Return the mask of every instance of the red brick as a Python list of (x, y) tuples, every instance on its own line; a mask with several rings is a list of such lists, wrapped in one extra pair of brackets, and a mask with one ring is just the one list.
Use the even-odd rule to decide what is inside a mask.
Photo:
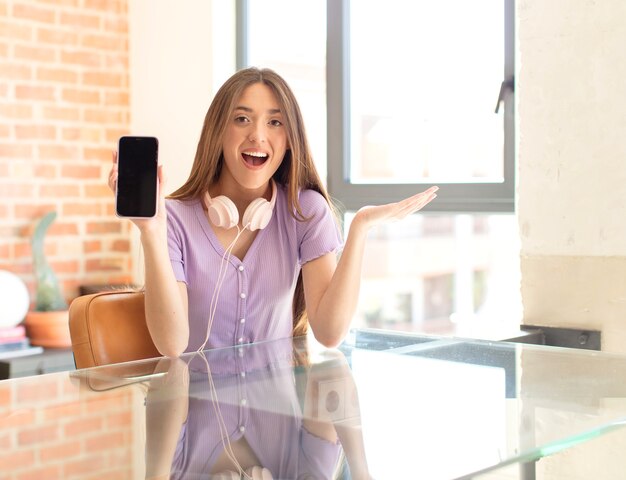
[(25, 41), (29, 41), (33, 38), (33, 34), (34, 30), (31, 26), (17, 23), (13, 21), (0, 21), (0, 37), (10, 38), (12, 41), (19, 40)]
[(37, 31), (37, 41), (43, 44), (77, 44), (79, 36), (76, 31), (61, 30), (57, 29), (43, 28), (39, 28)]
[(0, 449), (6, 451), (12, 448), (12, 438), (11, 434), (6, 431), (3, 432), (5, 433), (0, 433)]
[(58, 386), (56, 381), (49, 379), (43, 379), (37, 383), (28, 383), (18, 384), (16, 394), (17, 402), (21, 403), (24, 402), (31, 402), (43, 400), (43, 401), (48, 402), (56, 398), (58, 391)]
[(101, 170), (100, 166), (88, 165), (64, 164), (61, 168), (61, 176), (64, 178), (91, 179), (96, 179), (100, 178), (101, 174)]
[(124, 449), (128, 447), (128, 442), (123, 432), (121, 430), (116, 432), (109, 432), (94, 436), (86, 439), (85, 442), (86, 451), (89, 453), (97, 452), (102, 450), (107, 451), (114, 450), (120, 448)]
[(99, 104), (101, 99), (100, 91), (93, 90), (71, 89), (63, 89), (62, 95), (62, 99), (67, 102), (85, 104)]
[(117, 233), (121, 233), (121, 221), (111, 222), (106, 222), (102, 221), (100, 222), (87, 222), (86, 226), (87, 230), (87, 234), (98, 234)]
[(85, 185), (84, 190), (85, 196), (90, 199), (97, 198), (112, 198), (113, 194), (110, 188), (103, 183), (98, 185)]
[(76, 223), (59, 222), (58, 220), (54, 223), (53, 223), (48, 231), (48, 235), (53, 236), (74, 235), (78, 235), (78, 227)]
[(44, 408), (42, 414), (44, 420), (56, 420), (60, 418), (70, 417), (75, 418), (81, 413), (82, 409), (82, 404), (77, 401), (73, 401), (75, 402), (64, 403)]
[(106, 162), (111, 162), (112, 160), (113, 148), (90, 148), (86, 147), (84, 150), (84, 160), (100, 160)]
[(64, 216), (97, 216), (101, 215), (102, 211), (101, 205), (97, 203), (68, 203), (64, 203), (62, 208), (62, 212)]
[(32, 425), (35, 419), (35, 411), (26, 409), (22, 409), (11, 413), (10, 415), (3, 415), (1, 424), (3, 429), (8, 429), (8, 428), (29, 426)]
[(52, 425), (40, 426), (28, 429), (21, 429), (18, 433), (17, 438), (19, 446), (29, 445), (33, 445), (53, 442), (59, 438), (59, 430), (57, 425), (53, 424)]
[(116, 91), (112, 92), (105, 92), (104, 104), (105, 106), (120, 105), (129, 106), (130, 102), (129, 93), (125, 91)]
[(81, 45), (87, 48), (91, 48), (99, 50), (120, 51), (128, 51), (128, 42), (126, 37), (121, 37), (118, 35), (101, 35), (86, 35), (82, 37)]
[(20, 241), (22, 242), (17, 242), (13, 244), (14, 252), (14, 256), (16, 259), (29, 257), (32, 255), (32, 251), (30, 242), (26, 241)]
[(61, 25), (66, 25), (75, 27), (79, 27), (81, 29), (99, 29), (101, 21), (101, 15), (81, 14), (77, 14), (65, 12), (61, 12), (59, 21)]
[(85, 270), (88, 272), (92, 272), (99, 271), (97, 272), (110, 271), (123, 271), (125, 267), (125, 263), (121, 257), (117, 258), (97, 259), (87, 259), (85, 263)]
[(65, 50), (61, 52), (61, 64), (73, 64), (82, 66), (93, 67), (99, 67), (101, 64), (101, 54), (92, 51), (76, 50), (68, 51), (70, 50)]
[(51, 68), (41, 67), (37, 69), (37, 80), (54, 82), (67, 83), (76, 83), (78, 80), (78, 74), (70, 69), (64, 68)]
[(106, 163), (110, 163), (112, 159), (113, 152), (113, 148), (93, 148), (85, 147), (83, 158), (86, 160), (99, 160)]
[(28, 184), (16, 184), (13, 183), (9, 184), (0, 184), (0, 198), (33, 198), (35, 189), (34, 185)]
[(107, 416), (105, 421), (109, 429), (131, 427), (133, 418), (131, 411), (126, 411), (118, 413), (114, 413)]
[(18, 104), (4, 103), (0, 105), (0, 117), (5, 117), (13, 119), (29, 119), (33, 117), (33, 109), (31, 105), (23, 104)]
[(129, 58), (127, 53), (117, 52), (119, 53), (104, 55), (104, 68), (108, 70), (122, 70), (127, 71), (129, 67)]
[(30, 5), (17, 3), (13, 7), (13, 15), (18, 18), (32, 20), (40, 22), (53, 23), (55, 22), (56, 15), (54, 10), (47, 8), (41, 8)]
[(50, 260), (49, 262), (52, 269), (58, 274), (64, 274), (68, 273), (75, 274), (79, 272), (79, 263), (76, 261), (56, 261)]
[(105, 456), (107, 452), (101, 452), (100, 455), (93, 455), (90, 457), (85, 457), (75, 461), (65, 463), (63, 467), (64, 472), (64, 477), (68, 478), (73, 476), (79, 478), (84, 478), (87, 474), (91, 475), (99, 472), (106, 466)]
[(57, 166), (49, 164), (36, 164), (34, 167), (34, 173), (36, 177), (41, 178), (56, 178), (57, 174)]
[(126, 74), (103, 72), (84, 72), (82, 80), (84, 85), (91, 85), (114, 88), (126, 86), (127, 82), (127, 78)]
[(109, 32), (124, 34), (128, 34), (128, 22), (126, 17), (104, 17), (104, 23), (103, 30)]
[(51, 465), (38, 468), (34, 468), (30, 470), (20, 474), (15, 477), (18, 480), (39, 480), (43, 479), (48, 480), (60, 480), (63, 478), (62, 473), (61, 466), (57, 465)]
[(0, 63), (0, 77), (8, 78), (14, 80), (30, 80), (32, 77), (32, 69), (30, 66), (23, 63)]
[(106, 124), (123, 124), (128, 123), (129, 117), (128, 112), (122, 109), (113, 109), (109, 110), (103, 109), (86, 109), (84, 116), (85, 121), (88, 122)]
[(53, 204), (49, 203), (47, 204), (40, 204), (36, 205), (30, 204), (21, 204), (15, 205), (14, 215), (16, 219), (24, 219), (31, 220), (35, 218), (38, 218), (55, 209), (57, 207)]
[(124, 128), (125, 129), (106, 129), (105, 136), (105, 140), (108, 144), (116, 145), (120, 137), (129, 134), (129, 130)]
[(63, 197), (78, 197), (80, 194), (80, 186), (76, 184), (45, 184), (39, 186), (38, 192), (39, 198), (52, 197), (56, 198)]
[(101, 430), (103, 426), (103, 419), (98, 416), (90, 416), (71, 421), (66, 424), (64, 428), (64, 435), (66, 439), (75, 436), (79, 436), (85, 433), (95, 432)]
[(14, 48), (14, 58), (40, 62), (55, 62), (57, 59), (57, 53), (55, 49), (51, 48), (46, 48), (41, 46), (15, 45)]
[(66, 442), (48, 447), (44, 447), (40, 449), (39, 454), (41, 461), (45, 464), (57, 460), (65, 461), (73, 457), (81, 455), (82, 451), (80, 441), (73, 441), (69, 442)]
[(56, 144), (54, 145), (42, 145), (38, 146), (39, 154), (39, 159), (64, 160), (75, 160), (80, 158), (80, 149), (76, 146), (65, 146)]
[(74, 127), (70, 128), (64, 128), (62, 132), (62, 139), (66, 141), (77, 141), (89, 143), (100, 143), (102, 135), (101, 129), (97, 128), (89, 128)]
[(47, 86), (29, 85), (16, 85), (15, 90), (15, 94), (17, 99), (29, 100), (38, 100), (51, 101), (55, 100), (55, 91), (54, 87)]
[(43, 108), (43, 112), (44, 118), (52, 120), (75, 121), (80, 120), (80, 109), (76, 107), (67, 107), (47, 106)]
[(11, 451), (4, 453), (0, 453), (0, 471), (10, 471), (10, 469), (17, 469), (31, 466), (34, 463), (35, 455), (33, 450), (20, 450), (16, 451)]
[(16, 125), (15, 130), (16, 138), (19, 140), (26, 140), (41, 139), (54, 140), (56, 137), (56, 127), (52, 125)]
[(112, 243), (111, 247), (111, 251), (125, 253), (130, 252), (130, 241), (126, 240), (117, 240)]
[(0, 157), (15, 158), (28, 158), (32, 157), (33, 150), (31, 145), (25, 144), (0, 144)]
[(83, 4), (84, 8), (91, 9), (99, 10), (103, 12), (112, 13), (123, 14), (127, 12), (126, 6), (126, 2), (122, 1), (114, 0), (84, 0)]
[(83, 249), (84, 253), (88, 254), (91, 253), (98, 253), (102, 251), (102, 243), (103, 242), (94, 240), (92, 241), (87, 241), (83, 242)]

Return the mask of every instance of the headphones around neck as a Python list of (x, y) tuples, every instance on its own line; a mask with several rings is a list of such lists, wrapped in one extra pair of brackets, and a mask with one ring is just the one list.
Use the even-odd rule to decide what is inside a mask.
[[(243, 227), (247, 228), (251, 231), (263, 229), (267, 226), (271, 219), (274, 205), (275, 205), (277, 188), (273, 178), (270, 182), (272, 186), (272, 196), (269, 202), (263, 198), (258, 198), (252, 201), (245, 210), (242, 221)], [(205, 195), (210, 220), (215, 225), (222, 228), (229, 229), (238, 225), (239, 221), (239, 213), (233, 201), (223, 194), (212, 199), (207, 191)]]

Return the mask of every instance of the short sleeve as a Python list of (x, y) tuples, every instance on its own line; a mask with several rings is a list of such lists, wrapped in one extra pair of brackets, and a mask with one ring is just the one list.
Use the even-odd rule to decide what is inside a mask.
[(337, 467), (342, 449), (340, 442), (333, 443), (315, 436), (303, 428), (301, 432), (299, 457), (298, 468), (298, 478), (332, 478), (333, 472)]
[(304, 190), (300, 192), (299, 201), (303, 212), (307, 220), (297, 222), (298, 237), (299, 243), (299, 261), (301, 265), (320, 257), (328, 253), (336, 252), (343, 244), (338, 225), (329, 205), (325, 199), (319, 192), (312, 190)]
[(184, 265), (183, 245), (184, 231), (181, 223), (181, 219), (179, 213), (176, 208), (176, 200), (166, 200), (167, 218), (167, 237), (168, 249), (170, 260), (175, 277), (177, 281), (187, 282)]

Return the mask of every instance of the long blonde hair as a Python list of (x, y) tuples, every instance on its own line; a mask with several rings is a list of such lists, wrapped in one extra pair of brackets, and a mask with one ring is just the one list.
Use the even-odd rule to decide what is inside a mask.
[[(223, 140), (227, 123), (245, 89), (253, 84), (261, 83), (269, 87), (275, 95), (284, 118), (289, 147), (281, 164), (273, 176), (276, 182), (286, 188), (289, 211), (299, 221), (306, 221), (298, 199), (298, 192), (302, 189), (311, 189), (320, 193), (326, 200), (333, 211), (334, 207), (315, 167), (310, 149), (300, 108), (291, 89), (283, 78), (271, 69), (251, 67), (237, 72), (228, 79), (217, 92), (207, 112), (190, 174), (186, 182), (168, 197), (174, 199), (190, 199), (201, 198), (211, 185), (218, 181), (224, 164), (223, 149)], [(308, 325), (301, 272), (295, 288), (293, 303), (293, 336), (306, 334)]]

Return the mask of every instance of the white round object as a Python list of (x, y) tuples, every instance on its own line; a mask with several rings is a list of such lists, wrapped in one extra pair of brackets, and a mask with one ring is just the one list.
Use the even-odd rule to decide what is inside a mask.
[(29, 308), (30, 298), (27, 288), (23, 281), (16, 275), (8, 271), (0, 270), (0, 328), (10, 328), (19, 324), (24, 319)]

